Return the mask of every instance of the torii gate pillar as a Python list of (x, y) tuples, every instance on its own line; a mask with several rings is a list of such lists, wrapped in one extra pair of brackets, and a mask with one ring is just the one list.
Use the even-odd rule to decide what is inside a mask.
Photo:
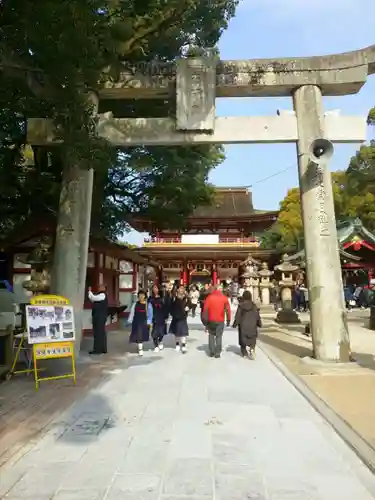
[(298, 132), (298, 140), (297, 144), (299, 177), (304, 234), (307, 274), (311, 315), (311, 328), (314, 352), (314, 356), (320, 360), (331, 362), (350, 362), (350, 342), (344, 302), (342, 279), (338, 245), (331, 176), (327, 161), (333, 152), (331, 143), (320, 140), (324, 137), (324, 118), (321, 92), (318, 86), (306, 85), (296, 90), (294, 94), (294, 105), (297, 118)]

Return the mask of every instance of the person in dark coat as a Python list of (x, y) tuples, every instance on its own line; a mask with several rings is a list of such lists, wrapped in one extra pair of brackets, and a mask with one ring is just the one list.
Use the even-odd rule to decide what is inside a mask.
[(239, 337), (239, 342), (241, 353), (243, 357), (247, 356), (251, 359), (255, 359), (255, 350), (258, 333), (258, 327), (262, 327), (262, 325), (258, 307), (256, 305), (253, 301), (250, 291), (245, 291), (243, 294), (242, 300), (237, 309), (234, 322), (233, 327), (238, 327)]
[(146, 293), (141, 289), (138, 293), (138, 300), (133, 305), (128, 320), (128, 324), (131, 324), (131, 333), (129, 339), (129, 343), (136, 343), (138, 346), (138, 354), (143, 357), (143, 344), (149, 341), (150, 335), (150, 330), (153, 320), (153, 308), (151, 303), (147, 302)]
[(153, 310), (152, 329), (151, 335), (154, 343), (154, 351), (158, 352), (163, 349), (163, 339), (167, 332), (166, 329), (166, 323), (168, 315), (168, 309), (160, 290), (158, 286), (154, 284), (152, 292), (152, 296), (149, 298), (149, 302), (152, 306)]
[(105, 285), (99, 285), (99, 294), (93, 294), (91, 286), (88, 289), (88, 297), (92, 304), (92, 322), (94, 343), (93, 344), (93, 350), (88, 354), (98, 355), (107, 353), (107, 338), (105, 326), (108, 315), (108, 298)]
[(204, 287), (200, 292), (199, 303), (200, 304), (201, 318), (202, 323), (203, 323), (202, 314), (203, 314), (204, 304), (205, 301), (208, 296), (212, 291), (211, 283), (206, 283), (205, 282)]
[(276, 311), (278, 311), (280, 302), (280, 289), (278, 284), (276, 280), (273, 280), (272, 285), (270, 289), (270, 300), (271, 304), (273, 304), (275, 312)]
[(184, 286), (180, 286), (177, 291), (176, 295), (172, 297), (170, 305), (170, 312), (172, 319), (169, 330), (169, 333), (175, 334), (176, 342), (176, 351), (186, 353), (186, 338), (189, 334), (187, 319), (188, 314), (191, 307), (190, 301), (187, 294)]

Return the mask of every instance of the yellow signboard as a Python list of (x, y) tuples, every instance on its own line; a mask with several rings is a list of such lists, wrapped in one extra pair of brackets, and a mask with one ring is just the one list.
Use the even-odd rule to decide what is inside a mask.
[(33, 305), (51, 306), (66, 305), (70, 305), (70, 304), (69, 300), (63, 297), (55, 295), (40, 295), (32, 298), (31, 297), (30, 304)]
[[(34, 377), (35, 377), (36, 390), (38, 390), (40, 381), (61, 379), (66, 378), (72, 378), (76, 384), (76, 371), (75, 366), (74, 341), (58, 341), (58, 337), (53, 341), (33, 344)], [(72, 362), (72, 371), (66, 374), (40, 378), (38, 374), (37, 360), (59, 359), (61, 358), (71, 358)], [(55, 308), (55, 316), (49, 328), (53, 327), (54, 331), (53, 333), (60, 332), (60, 328), (59, 323), (56, 323), (56, 314), (61, 315), (64, 311), (60, 306), (70, 306), (69, 300), (64, 297), (53, 295), (40, 295), (32, 298), (30, 301), (31, 306), (35, 306), (35, 308), (53, 306), (49, 309)], [(68, 335), (74, 339), (74, 328), (73, 317), (65, 318), (60, 318), (62, 323), (62, 328), (73, 330), (66, 333), (63, 329), (63, 337)], [(37, 310), (27, 311), (27, 314), (34, 318), (40, 316)], [(47, 313), (50, 311), (43, 310), (42, 318), (47, 322), (49, 318)], [(72, 310), (70, 314), (72, 317)]]
[(73, 342), (63, 342), (59, 343), (35, 344), (34, 356), (38, 359), (51, 359), (56, 358), (71, 357), (73, 353)]

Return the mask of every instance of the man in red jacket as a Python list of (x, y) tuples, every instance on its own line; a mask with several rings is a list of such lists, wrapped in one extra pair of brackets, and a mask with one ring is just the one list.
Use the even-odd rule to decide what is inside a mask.
[(204, 305), (202, 317), (202, 321), (208, 330), (209, 340), (209, 356), (211, 357), (220, 358), (222, 349), (222, 340), (224, 329), (224, 321), (229, 327), (231, 318), (231, 310), (228, 298), (215, 286), (211, 294), (207, 296)]

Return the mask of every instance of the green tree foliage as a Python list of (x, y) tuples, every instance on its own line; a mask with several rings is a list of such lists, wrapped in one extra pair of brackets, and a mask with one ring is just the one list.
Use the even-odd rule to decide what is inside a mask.
[(375, 107), (370, 110), (367, 121), (369, 125), (373, 126), (374, 124), (375, 126)]
[(280, 210), (278, 218), (274, 225), (262, 235), (262, 248), (273, 248), (279, 251), (285, 251), (291, 249), (297, 249), (303, 237), (303, 230), (301, 214), (300, 197), (300, 193), (298, 188), (293, 188), (288, 191), (286, 197), (280, 202)]
[[(210, 188), (207, 184), (207, 173), (222, 157), (222, 147), (204, 146), (185, 148), (131, 148), (120, 153), (95, 136), (90, 104), (87, 101), (87, 91), (95, 88), (100, 80), (117, 77), (123, 62), (132, 64), (145, 60), (172, 61), (177, 57), (192, 51), (203, 51), (215, 45), (235, 10), (238, 0), (84, 0), (45, 0), (41, 2), (30, 2), (26, 0), (6, 0), (2, 3), (0, 35), (0, 179), (2, 190), (0, 194), (0, 228), (3, 235), (20, 221), (46, 212), (57, 213), (62, 161), (79, 160), (81, 165), (93, 166), (96, 171), (94, 208), (102, 221), (96, 221), (96, 228), (107, 228), (111, 237), (124, 227), (123, 220), (129, 210), (144, 211), (149, 208), (151, 213), (165, 220), (178, 214), (176, 202), (184, 204), (180, 214), (187, 215), (187, 206), (210, 201)], [(25, 122), (27, 117), (51, 117), (60, 128), (65, 145), (50, 151), (39, 148), (36, 152), (34, 167), (25, 163), (22, 152), (25, 139)], [(173, 102), (151, 101), (144, 103), (124, 102), (122, 109), (116, 108), (124, 116), (134, 116), (147, 110), (147, 116), (161, 116), (174, 111)], [(175, 171), (171, 162), (178, 164)]]
[[(214, 147), (208, 148), (204, 146), (167, 148), (163, 147), (146, 148), (141, 147), (131, 148), (118, 156), (115, 166), (101, 177), (101, 182), (96, 182), (96, 190), (101, 190), (103, 194), (98, 193), (94, 196), (93, 215), (93, 220), (100, 222), (95, 227), (95, 233), (108, 234), (108, 227), (113, 232), (109, 235), (113, 237), (126, 229), (126, 216), (131, 213), (145, 216), (154, 221), (156, 226), (160, 228), (168, 226), (176, 228), (182, 227), (187, 217), (196, 206), (206, 204), (211, 201), (212, 189), (207, 183), (208, 174), (211, 169), (222, 162), (224, 158), (220, 148)], [(105, 204), (100, 203), (104, 198)], [(98, 217), (101, 212), (103, 217)]]
[[(368, 143), (362, 146), (352, 158), (346, 171), (339, 171), (331, 173), (336, 217), (337, 221), (359, 217), (368, 229), (375, 232), (375, 139)], [(301, 216), (300, 196), (298, 187), (288, 191), (287, 195), (280, 205), (280, 212), (276, 223), (263, 235), (262, 242), (263, 248), (273, 248), (280, 251), (296, 251), (303, 247), (303, 230)], [(375, 109), (369, 113), (369, 123), (375, 123)]]

